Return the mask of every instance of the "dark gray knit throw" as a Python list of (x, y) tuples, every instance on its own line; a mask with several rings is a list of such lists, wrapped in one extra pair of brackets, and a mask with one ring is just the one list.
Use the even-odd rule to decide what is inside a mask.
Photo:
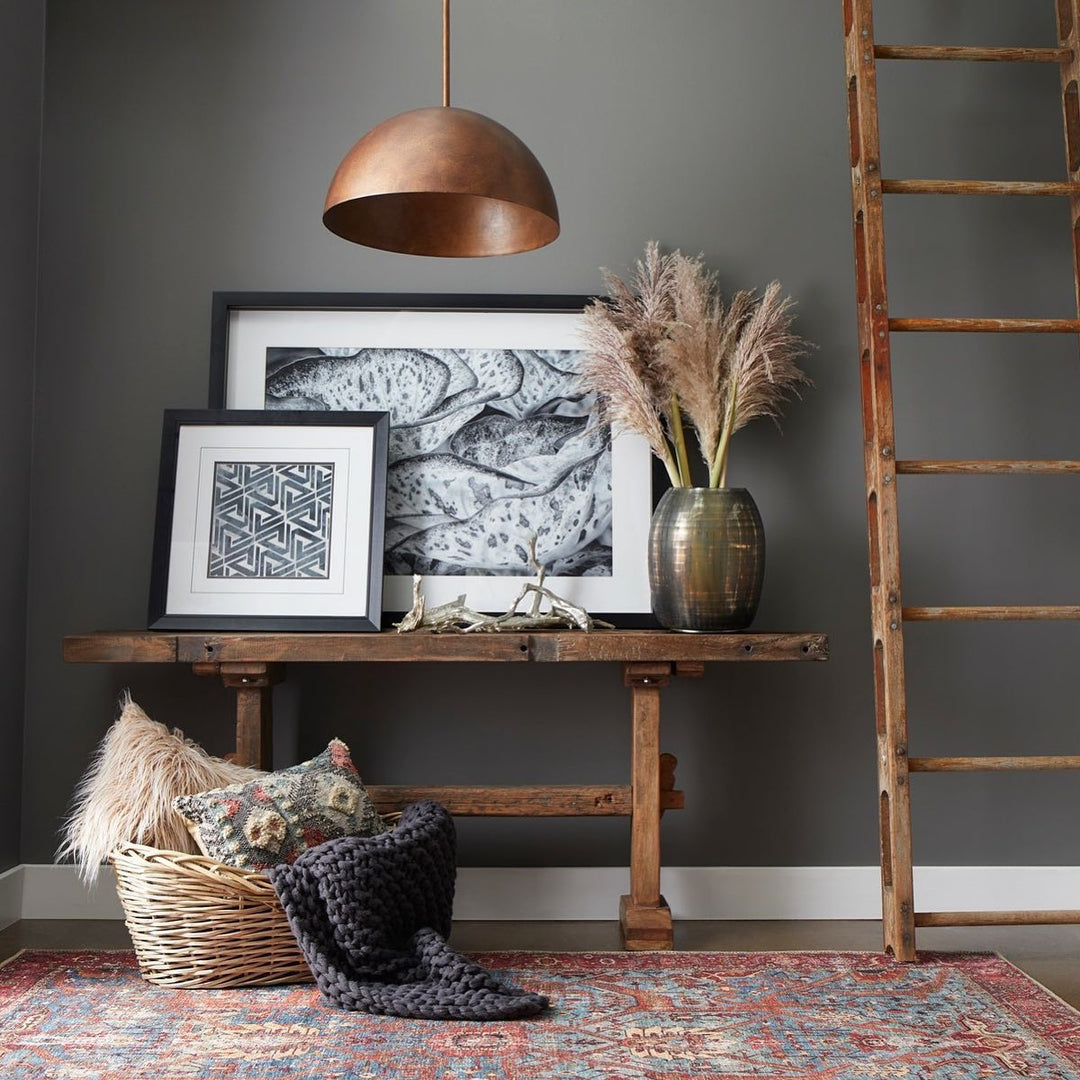
[(409, 1018), (468, 1020), (507, 1020), (533, 1015), (548, 1007), (547, 997), (504, 985), (484, 969), (451, 951), (445, 940), (450, 931), (456, 869), (454, 823), (448, 812), (438, 804), (427, 800), (408, 807), (393, 830), (373, 837), (348, 837), (324, 843), (301, 854), (292, 865), (282, 865), (270, 871), (271, 880), (320, 990), (332, 1003), (344, 1009)]

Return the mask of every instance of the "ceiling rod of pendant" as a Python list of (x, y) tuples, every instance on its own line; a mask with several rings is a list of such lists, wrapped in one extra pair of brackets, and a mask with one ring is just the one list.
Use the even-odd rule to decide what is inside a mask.
[(449, 49), (450, 27), (450, 0), (443, 0), (443, 99), (442, 103), (444, 107), (449, 107), (450, 101), (450, 56)]

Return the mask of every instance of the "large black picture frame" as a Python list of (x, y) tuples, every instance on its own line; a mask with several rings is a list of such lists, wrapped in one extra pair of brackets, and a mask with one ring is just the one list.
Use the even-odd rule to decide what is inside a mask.
[(149, 629), (249, 631), (377, 631), (381, 628), (383, 539), (389, 418), (385, 412), (216, 410), (166, 410), (164, 416), (148, 617)]
[[(213, 295), (209, 402), (212, 407), (267, 408), (268, 349), (321, 347), (392, 348), (399, 341), (425, 341), (417, 348), (436, 347), (476, 336), (486, 347), (531, 350), (546, 341), (564, 338), (563, 324), (575, 326), (592, 296), (562, 294), (446, 294), (219, 292)], [(620, 626), (655, 626), (647, 590), (647, 532), (652, 509), (652, 465), (647, 446), (637, 436), (619, 436), (611, 446), (612, 493), (611, 564), (607, 578), (548, 574), (549, 586)], [(437, 605), (464, 593), (470, 605), (480, 611), (503, 612), (523, 580), (535, 580), (532, 571), (501, 578), (471, 574), (423, 575), (426, 602)], [(411, 606), (411, 574), (392, 569), (384, 579), (384, 609), (394, 617)], [(395, 466), (396, 425), (392, 414), (389, 464)], [(393, 521), (388, 528), (387, 550), (392, 551)], [(505, 331), (511, 344), (494, 345)], [(434, 327), (430, 343), (425, 337), (427, 325)], [(450, 328), (445, 343), (438, 338)]]

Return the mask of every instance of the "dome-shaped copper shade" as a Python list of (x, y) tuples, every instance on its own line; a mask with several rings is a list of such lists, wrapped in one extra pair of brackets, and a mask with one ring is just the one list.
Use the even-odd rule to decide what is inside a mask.
[(324, 225), (340, 237), (366, 246), (411, 254), (459, 257), (500, 255), (532, 250), (552, 242), (561, 231), (553, 189), (542, 166), (525, 144), (507, 128), (479, 113), (447, 106), (435, 106), (409, 111), (386, 120), (362, 137), (341, 162), (329, 187), (323, 215)]

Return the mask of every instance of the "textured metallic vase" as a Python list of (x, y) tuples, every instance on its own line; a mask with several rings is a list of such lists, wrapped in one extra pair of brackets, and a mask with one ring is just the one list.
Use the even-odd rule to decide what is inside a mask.
[(668, 629), (699, 632), (732, 631), (748, 628), (756, 613), (764, 575), (765, 537), (757, 506), (747, 490), (739, 488), (682, 488), (670, 488), (662, 497), (652, 517), (648, 563), (652, 610), (658, 621)]

